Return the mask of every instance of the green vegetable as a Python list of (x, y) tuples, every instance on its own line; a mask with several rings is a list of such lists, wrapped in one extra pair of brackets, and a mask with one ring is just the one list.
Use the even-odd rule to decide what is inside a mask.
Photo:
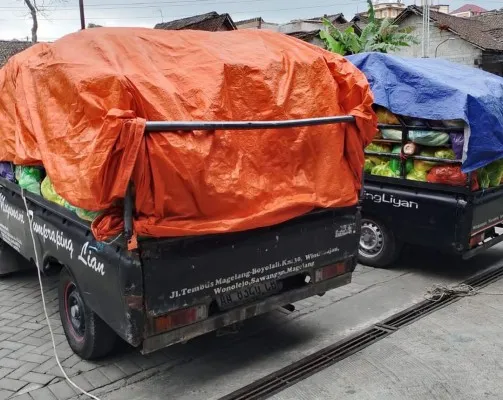
[(381, 129), (381, 131), (383, 138), (390, 140), (402, 140), (402, 132), (401, 130), (391, 129)]
[(484, 168), (482, 168), (477, 171), (477, 175), (480, 187), (484, 189), (485, 189), (489, 188), (490, 184), (490, 180), (489, 175), (486, 169)]
[(65, 200), (57, 194), (55, 190), (49, 177), (50, 176), (46, 176), (46, 178), (42, 181), (41, 186), (41, 193), (44, 198), (54, 203), (64, 206), (65, 202)]
[(40, 195), (41, 191), (42, 172), (41, 168), (36, 167), (22, 166), (16, 166), (15, 169), (16, 180), (17, 180), (20, 187), (30, 192)]
[(397, 174), (392, 171), (389, 166), (389, 162), (385, 164), (381, 164), (374, 167), (371, 172), (372, 175), (390, 177), (397, 177)]
[(388, 162), (388, 157), (383, 157), (367, 155), (366, 158), (366, 159), (370, 161), (374, 164), (377, 165), (384, 164)]
[(78, 208), (76, 211), (77, 216), (82, 219), (88, 221), (92, 221), (100, 215), (101, 215), (101, 212), (96, 212), (85, 210)]
[[(401, 165), (400, 159), (396, 158), (394, 158), (390, 160), (390, 164), (389, 165), (392, 171), (398, 175), (400, 174), (400, 163)], [(406, 173), (408, 173), (412, 170), (413, 166), (413, 160), (411, 159), (407, 159), (405, 164), (406, 168)], [(399, 154), (401, 151), (401, 146), (398, 145), (393, 148), (392, 153)]]
[(367, 157), (365, 160), (364, 168), (364, 172), (369, 173), (371, 173), (372, 168), (375, 167), (376, 164), (369, 159)]
[(409, 173), (407, 174), (406, 178), (409, 180), (419, 181), (426, 182), (427, 180), (427, 172), (425, 171), (419, 171), (414, 169)]
[(451, 149), (446, 149), (448, 148), (444, 149), (440, 149), (435, 151), (434, 153), (434, 157), (445, 159), (449, 159), (454, 160), (456, 159), (456, 156), (453, 150)]
[(494, 187), (499, 186), (501, 181), (503, 177), (503, 160), (499, 160), (494, 162), (493, 162), (482, 168), (479, 172), (480, 186), (483, 188)]
[[(414, 160), (414, 169), (418, 171), (423, 171), (427, 172), (433, 168), (434, 166), (438, 165), (438, 163), (430, 161), (416, 160)], [(435, 151), (433, 150), (424, 150), (419, 153), (420, 156), (429, 157), (436, 157)]]
[(365, 150), (370, 151), (377, 152), (390, 153), (391, 151), (391, 146), (386, 144), (374, 143), (370, 143)]
[(447, 144), (449, 140), (449, 134), (442, 132), (429, 131), (413, 130), (409, 132), (409, 139), (414, 142), (422, 145), (431, 146), (443, 146)]

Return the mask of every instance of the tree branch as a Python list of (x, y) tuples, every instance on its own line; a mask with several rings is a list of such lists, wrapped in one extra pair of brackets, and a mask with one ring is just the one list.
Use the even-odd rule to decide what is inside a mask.
[(32, 0), (24, 0), (25, 4), (29, 8), (32, 19), (32, 27), (31, 31), (32, 35), (32, 42), (34, 43), (38, 42), (37, 41), (38, 21), (36, 4), (35, 6), (31, 1)]

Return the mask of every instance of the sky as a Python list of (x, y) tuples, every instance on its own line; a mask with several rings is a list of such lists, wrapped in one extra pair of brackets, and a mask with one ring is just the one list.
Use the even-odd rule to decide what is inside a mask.
[[(156, 23), (214, 11), (221, 13), (229, 13), (235, 21), (261, 16), (265, 21), (281, 23), (300, 18), (306, 18), (342, 12), (349, 21), (355, 13), (366, 9), (366, 0), (223, 0), (84, 0), (86, 24), (90, 22), (105, 26), (130, 26), (153, 27)], [(80, 29), (80, 22), (78, 0), (37, 0), (39, 4), (46, 4), (44, 16), (39, 18), (39, 41), (52, 41), (64, 35)], [(31, 19), (23, 0), (0, 0), (0, 40), (25, 40), (31, 35)], [(471, 2), (490, 10), (503, 7), (503, 0), (480, 0)], [(451, 11), (466, 3), (466, 0), (440, 0), (440, 4), (449, 4)], [(414, 0), (404, 0), (407, 5), (414, 4)], [(439, 0), (433, 0), (436, 5)]]

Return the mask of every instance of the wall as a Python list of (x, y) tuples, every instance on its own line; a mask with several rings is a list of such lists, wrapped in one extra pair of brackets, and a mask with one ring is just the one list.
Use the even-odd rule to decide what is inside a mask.
[[(442, 31), (432, 24), (430, 26), (430, 36), (429, 57), (435, 57), (435, 49), (441, 42), (451, 37), (455, 40), (450, 40), (444, 43), (438, 48), (437, 57), (446, 59), (450, 61), (470, 66), (475, 67), (475, 59), (479, 59), (482, 53), (481, 50), (448, 31)], [(422, 34), (422, 16), (412, 15), (403, 21), (400, 25), (402, 27), (414, 27), (413, 33), (420, 41)], [(422, 44), (420, 43), (399, 50), (393, 53), (401, 56), (418, 57), (422, 57)]]
[(292, 22), (280, 25), (278, 31), (286, 34), (296, 32), (308, 32), (317, 30), (322, 29), (323, 25), (321, 22), (316, 22), (296, 21), (292, 21)]
[(264, 29), (268, 30), (277, 31), (279, 30), (279, 25), (277, 24), (265, 22), (264, 21), (260, 24), (260, 28), (259, 25), (259, 21), (253, 21), (246, 23), (237, 25), (238, 30), (239, 29)]

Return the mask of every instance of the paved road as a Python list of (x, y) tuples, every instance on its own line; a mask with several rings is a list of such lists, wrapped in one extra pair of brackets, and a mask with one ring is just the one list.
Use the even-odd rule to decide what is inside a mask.
[[(433, 255), (425, 256), (415, 253), (404, 256), (403, 265), (388, 271), (359, 266), (352, 284), (328, 293), (323, 297), (318, 297), (296, 304), (297, 310), (290, 314), (280, 311), (249, 321), (238, 334), (218, 337), (212, 334), (194, 340), (185, 345), (174, 346), (146, 357), (140, 355), (136, 350), (123, 346), (117, 350), (117, 354), (99, 362), (82, 361), (70, 351), (62, 331), (56, 309), (57, 305), (56, 277), (45, 279), (46, 296), (58, 345), (58, 353), (69, 376), (85, 389), (98, 394), (104, 399), (215, 399), (270, 372), (315, 351), (422, 299), (425, 288), (434, 283), (459, 281), (478, 270), (497, 265), (503, 253), (503, 247), (491, 251), (472, 263), (460, 263)], [(53, 357), (48, 330), (45, 324), (36, 274), (32, 272), (14, 275), (0, 280), (0, 400), (16, 396), (16, 400), (63, 400), (75, 397), (76, 393), (63, 379)]]
[[(422, 400), (426, 399), (455, 400), (503, 399), (503, 297), (483, 294), (463, 299), (424, 318), (308, 379), (276, 395), (274, 400), (315, 400), (334, 399), (383, 400)], [(482, 291), (503, 294), (503, 279), (487, 287)]]
[[(227, 338), (204, 338), (172, 350), (192, 355), (192, 359), (185, 364), (175, 366), (156, 376), (141, 382), (121, 388), (102, 397), (107, 400), (131, 399), (137, 400), (174, 398), (180, 400), (216, 399), (286, 365), (339, 340), (349, 334), (378, 321), (423, 299), (425, 289), (435, 283), (450, 283), (460, 281), (478, 270), (500, 263), (503, 249), (499, 248), (470, 263), (462, 263), (433, 255), (426, 257), (414, 253), (408, 256), (414, 260), (396, 269), (387, 271), (359, 267), (353, 283), (344, 289), (336, 290), (324, 298), (314, 300), (303, 309), (291, 315), (286, 319), (278, 319), (274, 314), (250, 323), (247, 331), (230, 342)], [(347, 383), (348, 390), (331, 391), (336, 384), (324, 385), (330, 378), (328, 371), (323, 378), (316, 377), (316, 388), (312, 390), (309, 380), (303, 385), (291, 389), (278, 399), (326, 398), (361, 399)], [(385, 376), (389, 383), (393, 382), (386, 373), (391, 376), (396, 369), (371, 371), (368, 363), (362, 371), (351, 369), (351, 363), (345, 370), (346, 376), (355, 375), (354, 386), (367, 378), (373, 380)], [(371, 347), (389, 353), (385, 362), (404, 367), (420, 363), (414, 359), (408, 360), (406, 352), (393, 352), (392, 337), (389, 347), (385, 348), (379, 343)], [(432, 347), (428, 350), (428, 333), (436, 333), (436, 326), (421, 335), (423, 342), (411, 350), (424, 351), (432, 357), (437, 351), (444, 368), (448, 368), (447, 358), (449, 354), (447, 348)], [(408, 399), (436, 398), (431, 396), (419, 397), (414, 394), (414, 382), (396, 378), (394, 382), (412, 385), (409, 391), (410, 397), (400, 395), (404, 393), (402, 387), (393, 398)], [(436, 383), (435, 377), (425, 375), (423, 388), (428, 386), (428, 382)], [(421, 368), (416, 365), (414, 371), (420, 374), (428, 370), (428, 365)], [(368, 392), (371, 399), (373, 386), (366, 387), (357, 394)], [(404, 332), (415, 330), (413, 325)], [(503, 357), (503, 347), (498, 354)], [(416, 378), (421, 382), (422, 374)], [(402, 355), (406, 359), (398, 361)], [(466, 378), (459, 374), (458, 379)], [(478, 366), (473, 364), (474, 372)], [(431, 365), (433, 371), (437, 366)]]

